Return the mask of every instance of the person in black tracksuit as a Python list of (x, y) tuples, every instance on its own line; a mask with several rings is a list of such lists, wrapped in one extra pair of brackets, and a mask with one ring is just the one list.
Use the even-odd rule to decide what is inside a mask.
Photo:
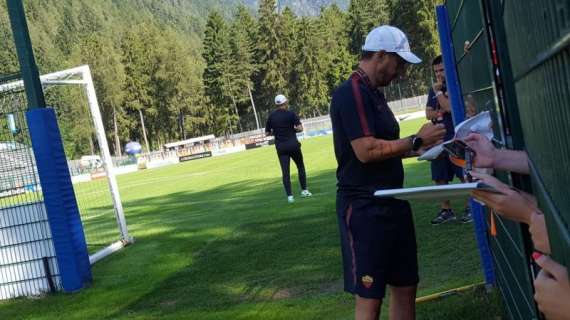
[(298, 169), (299, 181), (302, 189), (301, 196), (308, 197), (312, 195), (307, 188), (306, 175), (301, 148), (301, 145), (297, 139), (296, 133), (304, 130), (299, 118), (294, 112), (287, 109), (288, 105), (288, 101), (284, 95), (277, 95), (275, 98), (275, 103), (277, 107), (269, 116), (265, 127), (266, 135), (273, 135), (275, 138), (275, 144), (282, 172), (282, 179), (289, 203), (295, 202), (292, 194), (290, 176), (290, 159), (293, 159)]

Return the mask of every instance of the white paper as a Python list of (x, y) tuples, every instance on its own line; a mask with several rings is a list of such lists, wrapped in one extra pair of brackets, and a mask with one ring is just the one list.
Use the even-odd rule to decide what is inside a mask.
[(374, 196), (382, 198), (395, 198), (403, 200), (427, 200), (431, 201), (438, 200), (447, 200), (461, 198), (465, 199), (469, 197), (472, 190), (477, 189), (485, 190), (491, 192), (498, 192), (497, 190), (481, 182), (475, 182), (471, 183), (466, 183), (443, 185), (408, 188), (381, 190), (375, 192)]
[(433, 160), (439, 157), (440, 154), (444, 151), (443, 144), (453, 140), (463, 140), (471, 133), (478, 133), (486, 137), (490, 140), (494, 137), (492, 129), (492, 122), (489, 111), (484, 111), (471, 118), (467, 119), (459, 124), (455, 128), (455, 134), (453, 139), (442, 143), (431, 148), (419, 157), (418, 160)]

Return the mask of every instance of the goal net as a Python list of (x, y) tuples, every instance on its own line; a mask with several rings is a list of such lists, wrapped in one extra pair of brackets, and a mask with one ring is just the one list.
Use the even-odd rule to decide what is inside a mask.
[[(93, 263), (121, 248), (133, 240), (129, 236), (113, 165), (89, 67), (85, 65), (75, 68), (44, 75), (40, 77), (46, 99), (46, 103), (56, 111), (76, 197), (80, 212), (91, 261)], [(42, 203), (42, 192), (38, 177), (25, 118), (27, 104), (23, 81), (14, 81), (0, 85), (0, 158), (2, 177), (0, 181), (0, 210), (8, 210), (17, 206)]]

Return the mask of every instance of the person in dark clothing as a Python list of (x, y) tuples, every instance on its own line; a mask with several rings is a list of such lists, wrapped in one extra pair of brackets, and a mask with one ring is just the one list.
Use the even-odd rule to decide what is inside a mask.
[(293, 204), (294, 198), (291, 188), (290, 173), (290, 161), (292, 158), (298, 169), (299, 180), (301, 187), (301, 197), (310, 197), (312, 195), (307, 188), (306, 173), (301, 149), (301, 145), (297, 139), (296, 133), (304, 131), (299, 118), (293, 111), (288, 110), (288, 101), (284, 95), (277, 95), (275, 98), (275, 103), (277, 107), (269, 116), (265, 127), (266, 135), (273, 135), (275, 138), (275, 145), (281, 168), (282, 174), (282, 179), (288, 202)]
[(404, 75), (407, 64), (422, 62), (411, 51), (406, 35), (399, 29), (389, 26), (381, 26), (371, 31), (366, 38), (358, 68), (347, 81), (343, 82), (333, 93), (330, 110), (333, 129), (334, 150), (338, 165), (336, 208), (340, 234), (344, 276), (344, 289), (355, 296), (355, 319), (379, 319), (382, 301), (385, 295), (386, 286), (390, 287), (390, 319), (415, 319), (415, 300), (418, 277), (417, 249), (411, 208), (408, 202), (392, 198), (386, 199), (375, 198), (373, 194), (376, 190), (402, 188), (404, 180), (403, 157), (416, 156), (424, 149), (442, 141), (445, 130), (443, 125), (427, 123), (414, 135), (401, 139), (399, 126), (381, 90), (395, 79)]
[[(447, 131), (443, 140), (447, 141), (453, 139), (455, 132), (451, 111), (451, 105), (448, 97), (442, 56), (440, 55), (435, 58), (432, 62), (432, 66), (435, 75), (436, 81), (429, 90), (426, 108), (426, 118), (435, 123), (443, 123)], [(449, 183), (456, 177), (462, 182), (464, 182), (463, 169), (452, 163), (447, 153), (443, 152), (439, 157), (430, 163), (431, 169), (432, 179), (436, 185), (444, 185)], [(431, 222), (432, 225), (437, 225), (456, 220), (456, 216), (451, 207), (450, 200), (446, 200), (441, 203), (441, 208), (437, 216)], [(464, 216), (459, 220), (463, 223), (467, 223), (472, 221), (468, 203), (466, 203)]]

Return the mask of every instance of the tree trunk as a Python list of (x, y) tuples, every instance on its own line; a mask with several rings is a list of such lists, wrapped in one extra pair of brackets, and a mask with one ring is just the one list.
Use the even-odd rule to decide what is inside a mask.
[(251, 91), (251, 90), (248, 84), (248, 90), (251, 102), (251, 103), (253, 110), (255, 118), (257, 130), (260, 130), (260, 126), (258, 117), (255, 105)]
[(122, 155), (120, 139), (118, 134), (117, 115), (115, 106), (113, 104), (113, 122), (114, 128), (115, 148), (115, 156), (117, 156), (121, 157)]
[(141, 109), (138, 109), (139, 112), (141, 123), (143, 135), (147, 152), (148, 153), (150, 153), (150, 148), (148, 140), (145, 126), (143, 114)]

